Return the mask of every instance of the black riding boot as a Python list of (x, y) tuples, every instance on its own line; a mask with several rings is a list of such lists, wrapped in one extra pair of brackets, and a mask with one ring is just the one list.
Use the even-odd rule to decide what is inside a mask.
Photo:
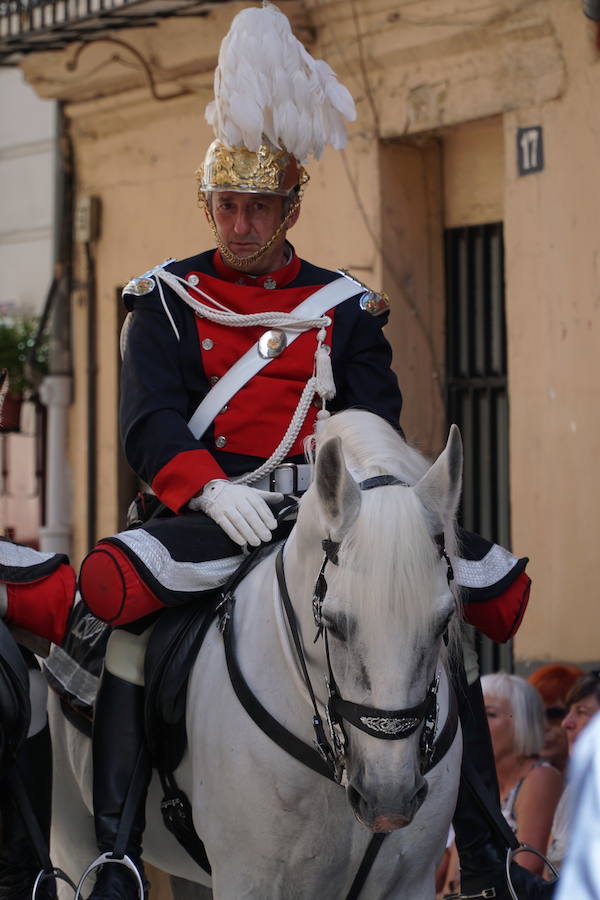
[[(0, 842), (0, 900), (30, 900), (36, 878), (43, 867), (16, 799), (5, 782), (2, 786), (2, 836)], [(52, 756), (49, 730), (47, 724), (41, 731), (24, 741), (19, 751), (16, 766), (47, 849), (50, 831), (52, 780)], [(41, 900), (56, 900), (56, 882), (52, 879), (43, 879), (35, 896)]]
[[(464, 746), (459, 792), (453, 821), (460, 864), (462, 894), (471, 897), (493, 897), (497, 900), (511, 900), (505, 873), (505, 861), (508, 848), (517, 846), (518, 842), (502, 816), (493, 753), (480, 682), (479, 680), (467, 688), (465, 683), (457, 690)], [(519, 900), (548, 900), (554, 893), (554, 884), (547, 882), (515, 863), (511, 867), (511, 876), (514, 888)], [(497, 822), (496, 827), (492, 824), (490, 813)], [(485, 802), (480, 796), (485, 792)], [(493, 806), (494, 810), (486, 811)]]
[[(152, 770), (145, 740), (143, 710), (144, 688), (119, 678), (105, 670), (95, 704), (93, 734), (93, 798), (96, 838), (101, 852), (114, 852), (117, 859), (126, 854), (138, 869), (144, 884), (144, 897), (148, 891), (141, 859), (143, 834), (145, 825), (145, 801)], [(107, 862), (97, 872), (96, 884), (88, 900), (138, 900), (139, 892), (135, 875), (120, 862)], [(125, 806), (124, 825), (128, 819), (132, 826), (128, 837), (120, 833), (121, 819)], [(137, 789), (137, 802), (125, 804), (131, 786), (133, 796)]]

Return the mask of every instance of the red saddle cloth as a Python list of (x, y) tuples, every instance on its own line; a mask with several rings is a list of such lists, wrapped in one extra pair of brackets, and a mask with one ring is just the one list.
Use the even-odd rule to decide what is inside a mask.
[(7, 608), (3, 618), (7, 625), (24, 629), (59, 645), (65, 636), (69, 614), (74, 602), (76, 582), (75, 574), (66, 556), (61, 554), (43, 553), (5, 539), (0, 539), (0, 582), (6, 586), (7, 596)]

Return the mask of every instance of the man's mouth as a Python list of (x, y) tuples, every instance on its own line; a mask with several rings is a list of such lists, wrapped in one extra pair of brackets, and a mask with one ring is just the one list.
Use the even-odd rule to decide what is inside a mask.
[(256, 242), (243, 242), (235, 241), (230, 244), (231, 248), (234, 248), (238, 251), (254, 251), (255, 249), (259, 249), (260, 245)]

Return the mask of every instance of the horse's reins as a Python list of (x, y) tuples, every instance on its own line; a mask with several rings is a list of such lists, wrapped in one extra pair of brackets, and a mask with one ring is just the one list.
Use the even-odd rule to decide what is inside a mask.
[[(449, 683), (449, 708), (445, 724), (436, 741), (438, 674), (434, 675), (422, 702), (412, 707), (390, 711), (353, 703), (341, 699), (331, 666), (327, 630), (320, 614), (327, 589), (325, 569), (328, 562), (337, 566), (340, 543), (325, 539), (322, 544), (325, 555), (313, 592), (313, 615), (317, 629), (316, 640), (323, 635), (328, 671), (327, 685), (329, 694), (326, 710), (331, 743), (327, 738), (308, 671), (291, 600), (286, 583), (283, 562), (283, 544), (279, 549), (276, 560), (276, 573), (283, 606), (313, 709), (314, 749), (280, 724), (260, 703), (248, 685), (237, 662), (234, 649), (232, 620), (235, 588), (256, 563), (251, 555), (224, 590), (220, 616), (220, 626), (223, 634), (226, 660), (232, 687), (245, 710), (265, 733), (292, 756), (318, 773), (338, 783), (342, 781), (348, 740), (343, 725), (344, 719), (373, 737), (389, 740), (405, 739), (424, 722), (420, 742), (420, 770), (425, 775), (442, 759), (454, 740), (458, 725), (458, 713), (455, 692)], [(345, 900), (354, 900), (358, 897), (387, 833), (374, 833)], [(390, 474), (369, 478), (358, 484), (361, 491), (383, 486), (409, 486)], [(450, 560), (445, 550), (444, 535), (434, 537), (441, 557), (446, 563), (448, 584), (454, 576)]]

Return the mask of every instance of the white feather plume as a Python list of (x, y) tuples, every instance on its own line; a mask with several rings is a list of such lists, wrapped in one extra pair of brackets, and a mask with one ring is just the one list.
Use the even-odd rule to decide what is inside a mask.
[(228, 146), (243, 145), (255, 152), (267, 136), (273, 146), (284, 147), (300, 161), (304, 161), (311, 155), (319, 159), (327, 143), (340, 150), (347, 142), (345, 120), (354, 121), (357, 115), (351, 93), (338, 80), (330, 66), (322, 60), (315, 60), (294, 36), (287, 18), (277, 7), (268, 4), (260, 8), (247, 8), (237, 15), (221, 45), (214, 83), (215, 100), (207, 106), (205, 115), (216, 136)]

